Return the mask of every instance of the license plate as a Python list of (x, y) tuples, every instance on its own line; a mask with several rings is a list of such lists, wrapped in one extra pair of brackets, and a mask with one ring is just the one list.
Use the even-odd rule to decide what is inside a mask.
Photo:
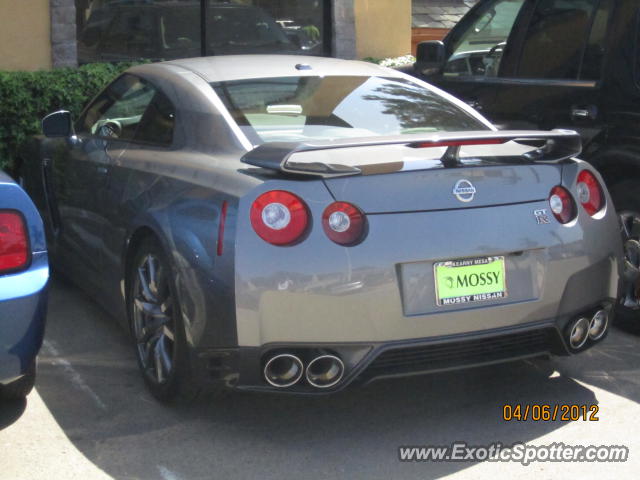
[(436, 290), (436, 302), (438, 306), (442, 306), (499, 300), (507, 297), (507, 291), (505, 273), (505, 256), (497, 256), (489, 257), (438, 262), (434, 264), (434, 271)]

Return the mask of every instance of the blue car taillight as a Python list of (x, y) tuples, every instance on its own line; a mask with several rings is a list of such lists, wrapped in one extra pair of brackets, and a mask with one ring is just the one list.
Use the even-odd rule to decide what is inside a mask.
[(0, 274), (16, 271), (25, 268), (29, 260), (29, 244), (27, 230), (22, 216), (18, 212), (8, 211), (0, 211)]

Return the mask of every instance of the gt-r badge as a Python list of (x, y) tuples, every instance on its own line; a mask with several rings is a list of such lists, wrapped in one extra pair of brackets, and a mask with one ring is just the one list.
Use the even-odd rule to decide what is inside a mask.
[(546, 209), (538, 209), (533, 212), (536, 219), (538, 225), (546, 224), (550, 224), (551, 223)]
[(467, 203), (472, 201), (476, 193), (476, 189), (473, 184), (469, 181), (465, 179), (460, 179), (455, 185), (453, 189), (453, 193), (459, 201)]

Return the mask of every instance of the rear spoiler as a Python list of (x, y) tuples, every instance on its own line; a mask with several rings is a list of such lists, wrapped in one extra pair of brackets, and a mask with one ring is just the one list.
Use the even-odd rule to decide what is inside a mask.
[[(361, 174), (359, 166), (327, 163), (296, 161), (295, 157), (308, 152), (324, 150), (392, 145), (404, 145), (410, 148), (425, 148), (448, 147), (441, 160), (445, 168), (453, 168), (462, 166), (459, 157), (460, 148), (466, 146), (505, 144), (511, 141), (538, 146), (534, 149), (522, 155), (524, 161), (546, 163), (558, 163), (579, 155), (582, 150), (582, 143), (578, 132), (567, 130), (553, 130), (551, 131), (484, 131), (462, 132), (444, 132), (355, 139), (344, 139), (333, 141), (301, 142), (272, 142), (263, 144), (248, 152), (241, 158), (242, 162), (255, 166), (291, 174), (327, 177), (354, 175)], [(536, 145), (545, 142), (540, 146)]]

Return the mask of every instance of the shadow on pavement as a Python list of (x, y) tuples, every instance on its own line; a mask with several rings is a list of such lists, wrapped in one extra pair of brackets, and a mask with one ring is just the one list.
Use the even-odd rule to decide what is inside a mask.
[(25, 400), (14, 400), (8, 401), (4, 400), (0, 400), (0, 431), (8, 427), (17, 421), (22, 415), (26, 409), (27, 401)]
[(77, 448), (98, 467), (115, 478), (161, 478), (168, 470), (176, 478), (342, 478), (438, 478), (469, 467), (471, 463), (406, 464), (398, 461), (399, 445), (447, 445), (460, 440), (472, 445), (531, 441), (564, 426), (561, 422), (503, 422), (502, 405), (520, 403), (567, 404), (590, 404), (598, 402), (593, 392), (573, 379), (583, 380), (634, 400), (640, 400), (638, 338), (614, 330), (603, 346), (581, 356), (551, 361), (519, 362), (490, 367), (380, 382), (361, 389), (353, 389), (331, 396), (314, 398), (257, 394), (233, 394), (218, 400), (204, 399), (190, 405), (170, 408), (157, 403), (145, 392), (126, 333), (98, 307), (70, 285), (54, 281), (45, 350), (41, 358), (38, 391), (53, 416)]

